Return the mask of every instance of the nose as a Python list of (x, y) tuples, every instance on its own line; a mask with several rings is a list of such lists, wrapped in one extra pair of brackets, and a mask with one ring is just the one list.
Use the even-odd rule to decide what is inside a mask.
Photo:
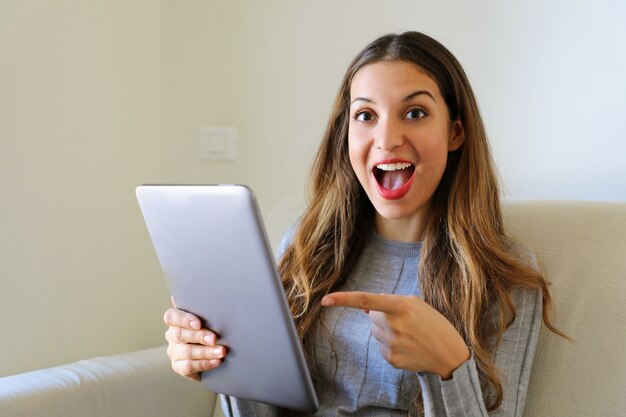
[(376, 148), (385, 151), (390, 151), (400, 146), (404, 143), (404, 135), (401, 127), (398, 122), (390, 118), (386, 118), (383, 120), (379, 120), (375, 133), (374, 142)]

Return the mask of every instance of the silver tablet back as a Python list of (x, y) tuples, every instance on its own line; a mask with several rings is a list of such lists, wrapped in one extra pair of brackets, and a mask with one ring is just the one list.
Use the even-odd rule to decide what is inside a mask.
[(229, 352), (223, 363), (216, 369), (203, 373), (202, 381), (211, 391), (307, 412), (316, 411), (318, 402), (266, 235), (252, 191), (245, 186), (233, 185), (145, 185), (137, 187), (136, 194), (159, 260), (177, 307), (195, 314), (203, 320), (203, 326), (214, 330), (220, 337), (218, 343), (227, 346)]

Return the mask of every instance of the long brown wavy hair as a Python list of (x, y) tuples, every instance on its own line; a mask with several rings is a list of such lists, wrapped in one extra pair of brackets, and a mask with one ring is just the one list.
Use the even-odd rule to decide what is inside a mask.
[[(465, 142), (459, 149), (449, 154), (446, 169), (433, 197), (432, 211), (424, 232), (419, 270), (419, 279), (424, 300), (444, 315), (455, 327), (473, 351), (482, 383), (487, 410), (496, 410), (503, 402), (503, 386), (491, 354), (502, 335), (515, 318), (515, 308), (511, 294), (512, 286), (539, 290), (543, 297), (543, 320), (548, 328), (560, 334), (551, 322), (552, 301), (546, 279), (538, 272), (520, 260), (518, 255), (511, 252), (512, 242), (506, 235), (503, 225), (497, 180), (486, 134), (474, 95), (464, 70), (454, 56), (439, 42), (417, 31), (381, 36), (362, 50), (350, 64), (341, 84), (323, 139), (313, 162), (308, 206), (301, 218), (292, 243), (284, 253), (279, 268), (298, 332), (314, 374), (316, 370), (312, 358), (312, 341), (321, 317), (321, 299), (344, 283), (362, 249), (362, 243), (372, 228), (374, 209), (352, 169), (348, 154), (348, 138), (350, 87), (354, 75), (366, 65), (382, 61), (405, 61), (416, 65), (436, 82), (445, 100), (452, 121), (460, 120), (465, 132)], [(484, 319), (496, 307), (498, 324), (495, 329), (485, 330)], [(418, 394), (412, 408), (422, 409), (422, 398)]]

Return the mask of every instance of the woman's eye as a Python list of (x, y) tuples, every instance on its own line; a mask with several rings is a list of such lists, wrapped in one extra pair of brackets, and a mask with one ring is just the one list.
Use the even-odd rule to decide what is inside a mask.
[(410, 119), (420, 119), (426, 116), (427, 115), (426, 112), (420, 109), (416, 108), (409, 111), (406, 115), (407, 118)]
[(364, 111), (360, 112), (359, 112), (355, 115), (355, 119), (361, 121), (371, 121), (375, 118), (373, 116), (370, 112)]

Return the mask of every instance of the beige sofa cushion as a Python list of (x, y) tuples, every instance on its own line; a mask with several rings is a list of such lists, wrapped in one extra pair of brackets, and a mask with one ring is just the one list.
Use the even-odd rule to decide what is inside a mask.
[(509, 201), (506, 211), (506, 219), (509, 230), (538, 255), (552, 284), (552, 290), (555, 300), (557, 326), (575, 340), (569, 342), (543, 329), (533, 369), (524, 417), (547, 416), (553, 417), (588, 416), (626, 416), (626, 203)]
[(216, 396), (205, 389), (201, 384), (188, 381), (174, 374), (163, 346), (124, 354), (83, 360), (71, 364), (0, 378), (0, 416), (5, 417), (175, 417), (210, 417), (213, 413)]

